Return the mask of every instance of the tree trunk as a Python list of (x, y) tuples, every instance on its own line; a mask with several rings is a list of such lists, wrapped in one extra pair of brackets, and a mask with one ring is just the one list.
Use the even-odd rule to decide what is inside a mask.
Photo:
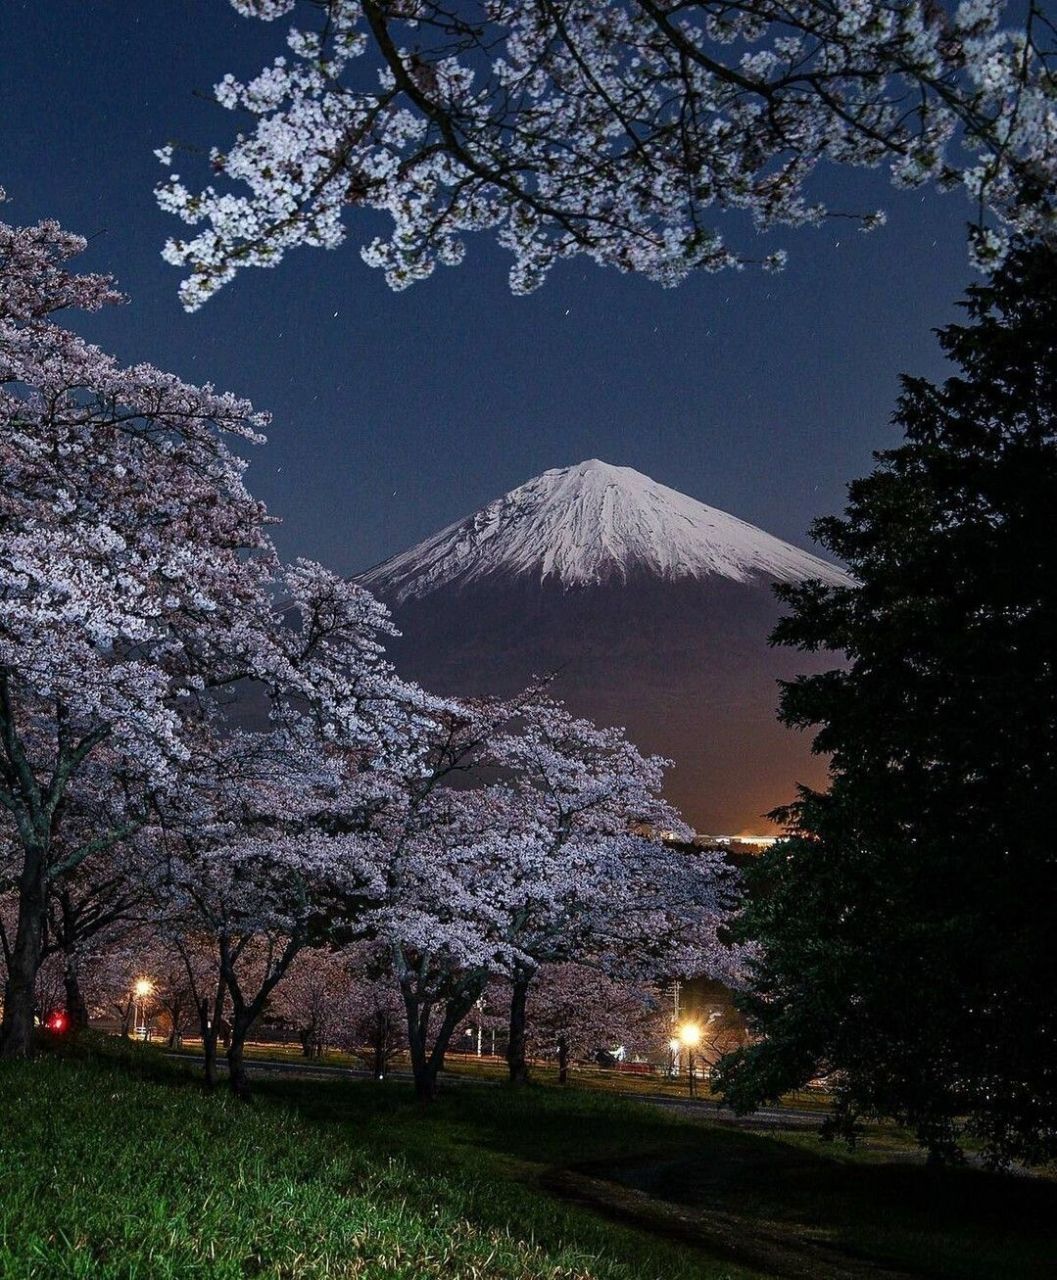
[(218, 1058), (217, 1049), (217, 1037), (215, 1031), (210, 1030), (203, 1038), (204, 1074), (204, 1083), (207, 1090), (212, 1090), (217, 1086), (218, 1080), (217, 1062)]
[(519, 970), (512, 982), (507, 1060), (509, 1071), (509, 1082), (516, 1086), (527, 1084), (530, 1078), (528, 1064), (526, 1058), (526, 1017), (527, 995), (532, 975)]
[(416, 1096), (421, 1103), (432, 1103), (438, 1095), (438, 1069), (427, 1060), (424, 1065), (414, 1068), (414, 1082)]
[(426, 1046), (428, 1014), (424, 1020), (420, 1018), (417, 1006), (405, 995), (408, 1006), (408, 1033), (410, 1057), (416, 1095), (421, 1102), (431, 1102), (436, 1098), (438, 1067), (434, 1060), (434, 1056), (427, 1053)]
[(416, 991), (414, 975), (408, 973), (399, 980), (405, 1008), (409, 1049), (416, 1094), (421, 1102), (430, 1102), (436, 1097), (438, 1076), (456, 1026), (468, 1012), (483, 990), (486, 975), (481, 974), (467, 978), (450, 998), (436, 1003), (443, 1013), (431, 1050), (428, 1046), (431, 1015), (434, 1007), (434, 999), (420, 996)]
[(433, 1055), (427, 1055), (417, 1036), (411, 1043), (411, 1062), (416, 1096), (422, 1102), (432, 1102), (437, 1097), (439, 1063), (435, 1061)]
[(405, 991), (404, 996), (407, 1013), (409, 1047), (416, 1094), (421, 1102), (430, 1102), (436, 1098), (438, 1090), (438, 1075), (443, 1066), (446, 1052), (455, 1028), (470, 1008), (480, 991), (476, 989), (470, 998), (451, 1000), (444, 1008), (444, 1015), (436, 1034), (432, 1050), (428, 1049), (428, 1037), (430, 1005), (420, 1006), (414, 995)]
[(43, 876), (45, 861), (43, 850), (27, 849), (22, 873), (19, 883), (19, 904), (15, 942), (10, 955), (4, 993), (3, 1023), (0, 1027), (0, 1057), (11, 1059), (27, 1058), (32, 1055), (34, 1035), (35, 989), (43, 948), (43, 931), (46, 909)]
[(244, 1043), (253, 1021), (236, 1015), (233, 1021), (227, 1051), (227, 1059), (229, 1071), (229, 1084), (233, 1095), (243, 1101), (248, 1101), (251, 1094), (250, 1080), (245, 1067), (244, 1054)]
[(64, 969), (65, 1009), (69, 1022), (69, 1029), (74, 1032), (86, 1029), (89, 1024), (88, 1009), (80, 986), (77, 960), (73, 954), (66, 954)]
[(563, 1085), (567, 1083), (568, 1079), (568, 1069), (569, 1053), (567, 1041), (564, 1036), (559, 1038), (557, 1047), (558, 1049), (558, 1082)]
[(218, 1025), (219, 1019), (210, 1017), (208, 999), (200, 996), (197, 1003), (200, 1031), (202, 1039), (204, 1067), (204, 1084), (207, 1090), (215, 1089), (218, 1081), (217, 1062)]
[(170, 1019), (170, 1029), (168, 1037), (168, 1046), (170, 1050), (179, 1048), (182, 1044), (183, 1032), (183, 1026), (185, 1018), (185, 1005), (183, 999), (175, 996), (169, 1003), (166, 1010)]

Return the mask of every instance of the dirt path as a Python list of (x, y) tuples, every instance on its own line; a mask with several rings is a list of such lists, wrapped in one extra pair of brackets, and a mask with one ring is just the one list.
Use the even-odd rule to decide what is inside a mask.
[[(748, 1267), (779, 1280), (921, 1280), (922, 1273), (899, 1270), (856, 1255), (821, 1238), (819, 1233), (719, 1210), (675, 1204), (613, 1178), (614, 1166), (585, 1165), (548, 1172), (540, 1181), (548, 1191), (564, 1199), (589, 1207), (605, 1216), (674, 1241), (699, 1246), (713, 1256)], [(680, 1162), (647, 1163), (622, 1165), (620, 1172), (649, 1176)]]

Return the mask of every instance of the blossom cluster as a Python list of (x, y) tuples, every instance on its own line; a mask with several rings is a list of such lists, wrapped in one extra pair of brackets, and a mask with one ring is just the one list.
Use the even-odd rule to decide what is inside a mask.
[(439, 1053), (490, 980), (529, 981), (541, 966), (592, 956), (599, 966), (643, 978), (672, 970), (717, 972), (723, 963), (718, 931), (730, 903), (723, 870), (706, 856), (679, 854), (652, 834), (683, 829), (660, 795), (665, 761), (641, 754), (622, 733), (574, 717), (539, 686), (511, 700), (441, 698), (399, 677), (384, 651), (394, 628), (385, 608), (364, 589), (307, 560), (281, 565), (269, 535), (270, 517), (244, 486), (244, 462), (233, 447), (258, 442), (264, 420), (247, 402), (146, 366), (124, 367), (59, 323), (57, 312), (120, 300), (107, 278), (76, 275), (65, 265), (84, 243), (44, 222), (30, 229), (0, 225), (0, 851), (0, 890), (18, 884), (4, 1004), (4, 1044), (29, 1045), (34, 985), (46, 957), (60, 951), (71, 985), (83, 956), (135, 920), (151, 923), (182, 959), (204, 1027), (231, 1008), (232, 1081), (239, 1079), (238, 1047), (307, 950), (370, 941), (385, 956), (406, 1011), (408, 1042), (420, 1066), (432, 1011), (444, 1010), (430, 1054)]
[[(294, 245), (332, 248), (344, 241), (346, 212), (369, 209), (388, 215), (392, 228), (363, 245), (362, 257), (399, 290), (464, 257), (467, 233), (489, 231), (513, 257), (509, 280), (516, 293), (537, 288), (557, 261), (578, 255), (673, 286), (695, 269), (714, 271), (755, 260), (740, 244), (746, 225), (756, 232), (817, 223), (848, 211), (829, 207), (815, 174), (829, 166), (887, 166), (896, 186), (961, 186), (975, 203), (973, 255), (984, 266), (1002, 255), (1009, 232), (1053, 235), (1057, 168), (1057, 86), (1051, 69), (1054, 31), (1034, 0), (1023, 23), (1006, 20), (1004, 0), (962, 0), (950, 13), (928, 0), (849, 0), (839, 5), (759, 0), (736, 6), (644, 0), (478, 0), (455, 8), (430, 0), (328, 0), (321, 4), (230, 0), (244, 16), (273, 22), (303, 7), (307, 24), (289, 29), (286, 53), (246, 81), (227, 75), (215, 88), (219, 104), (248, 115), (253, 126), (210, 154), (215, 182), (198, 190), (173, 172), (158, 188), (159, 204), (195, 230), (166, 244), (165, 259), (188, 270), (180, 296), (193, 311), (245, 267), (274, 267)], [(754, 255), (770, 270), (782, 266), (782, 249)], [(863, 231), (882, 225), (882, 212), (856, 214)], [(171, 146), (158, 155), (171, 167)]]

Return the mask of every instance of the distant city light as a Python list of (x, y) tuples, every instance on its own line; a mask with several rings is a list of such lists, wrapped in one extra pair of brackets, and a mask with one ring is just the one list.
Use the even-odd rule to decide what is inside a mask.
[(742, 845), (770, 847), (783, 837), (749, 835), (735, 836), (724, 835), (710, 837), (711, 842), (720, 845)]

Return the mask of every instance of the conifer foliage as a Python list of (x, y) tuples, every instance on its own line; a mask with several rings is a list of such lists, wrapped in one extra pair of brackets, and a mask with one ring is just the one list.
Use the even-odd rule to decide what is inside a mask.
[(982, 1139), (993, 1161), (1043, 1161), (1057, 1152), (1057, 950), (1057, 857), (1052, 829), (1052, 799), (1057, 790), (1057, 258), (1049, 249), (1020, 243), (1000, 272), (967, 292), (968, 323), (948, 326), (938, 336), (958, 372), (941, 386), (907, 377), (895, 421), (906, 432), (903, 445), (877, 455), (875, 471), (851, 485), (845, 514), (817, 522), (816, 535), (853, 570), (856, 586), (792, 585), (779, 590), (792, 609), (774, 639), (804, 650), (843, 650), (847, 666), (785, 686), (781, 714), (791, 726), (818, 726), (815, 748), (832, 753), (833, 785), (825, 795), (805, 791), (786, 813), (793, 835), (769, 853), (753, 876), (754, 898), (740, 925), (763, 945), (749, 1005), (764, 1039), (728, 1060), (723, 1076), (728, 1095), (743, 1107), (826, 1072), (839, 1090), (839, 1122), (849, 1130), (858, 1116), (880, 1113), (909, 1121), (935, 1157), (956, 1155), (966, 1135)]

